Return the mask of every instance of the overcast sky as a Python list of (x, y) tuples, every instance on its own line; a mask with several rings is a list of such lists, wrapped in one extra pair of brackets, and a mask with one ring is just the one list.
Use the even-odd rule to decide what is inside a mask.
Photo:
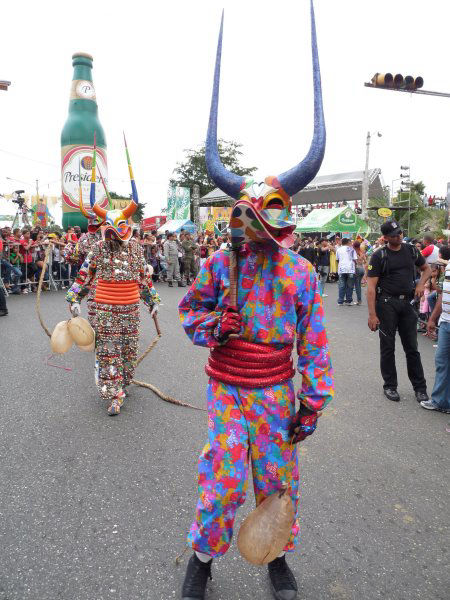
[[(244, 164), (257, 166), (260, 177), (281, 172), (303, 159), (313, 135), (309, 0), (168, 0), (157, 2), (99, 0), (75, 5), (50, 0), (16, 1), (2, 4), (0, 47), (0, 78), (12, 81), (9, 91), (0, 93), (0, 194), (23, 188), (30, 192), (33, 188), (5, 177), (32, 183), (39, 178), (42, 193), (60, 194), (60, 132), (67, 116), (72, 71), (71, 56), (76, 50), (91, 53), (94, 58), (93, 76), (99, 108), (99, 116), (107, 136), (110, 189), (128, 194), (129, 184), (121, 134), (126, 132), (140, 198), (147, 204), (146, 215), (157, 214), (166, 203), (167, 183), (177, 162), (183, 158), (183, 149), (198, 146), (205, 138), (209, 109), (214, 60), (221, 8), (225, 8), (224, 40), (218, 136), (243, 143)], [(382, 132), (382, 138), (373, 137), (369, 167), (380, 167), (386, 184), (398, 177), (400, 164), (410, 165), (412, 179), (425, 181), (427, 193), (444, 196), (450, 176), (449, 148), (450, 128), (450, 98), (438, 98), (363, 88), (375, 72), (389, 72), (424, 76), (424, 89), (450, 92), (448, 29), (450, 8), (447, 0), (316, 0), (315, 5), (328, 142), (320, 175), (364, 169), (366, 131)]]

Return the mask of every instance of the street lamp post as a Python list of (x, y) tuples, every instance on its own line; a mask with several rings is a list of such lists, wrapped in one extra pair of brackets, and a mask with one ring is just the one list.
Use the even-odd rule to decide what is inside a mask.
[[(362, 212), (362, 220), (367, 219), (367, 208), (369, 188), (369, 172), (369, 156), (370, 150), (371, 132), (368, 130), (366, 140), (366, 158), (362, 189), (362, 200), (361, 204)], [(378, 137), (382, 137), (382, 134), (380, 132), (376, 132)]]
[(394, 206), (393, 205), (394, 189), (394, 183), (398, 181), (401, 181), (401, 178), (397, 178), (392, 180), (391, 190), (390, 199), (390, 207)]
[(408, 238), (410, 234), (410, 227), (411, 205), (411, 189), (410, 170), (410, 166), (401, 166), (400, 168), (402, 172), (400, 176), (401, 180), (401, 185), (406, 187), (404, 190), (401, 186), (401, 191), (409, 191), (408, 200)]

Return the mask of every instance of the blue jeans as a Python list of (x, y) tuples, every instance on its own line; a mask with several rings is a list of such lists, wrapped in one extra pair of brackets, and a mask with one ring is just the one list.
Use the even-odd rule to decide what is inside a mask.
[(3, 272), (4, 276), (8, 283), (14, 283), (21, 278), (22, 272), (20, 268), (13, 265), (5, 259), (1, 259), (2, 274)]
[(329, 273), (330, 267), (328, 266), (320, 266), (318, 267), (319, 271), (319, 275), (320, 289), (322, 295), (323, 295), (325, 287)]
[(435, 365), (436, 369), (434, 386), (432, 391), (431, 400), (433, 404), (441, 409), (450, 410), (450, 322), (441, 321), (439, 329), (438, 345), (435, 357)]
[(356, 269), (354, 284), (357, 300), (360, 304), (362, 301), (362, 290), (361, 285), (362, 279), (365, 273), (365, 271), (363, 267), (357, 266)]
[(355, 276), (353, 273), (343, 273), (339, 275), (338, 290), (339, 295), (338, 298), (338, 304), (344, 304), (344, 298), (347, 303), (352, 303), (353, 288), (354, 284)]
[(428, 301), (429, 308), (429, 312), (432, 313), (436, 305), (437, 299), (437, 293), (438, 292), (434, 291), (429, 294), (427, 299)]

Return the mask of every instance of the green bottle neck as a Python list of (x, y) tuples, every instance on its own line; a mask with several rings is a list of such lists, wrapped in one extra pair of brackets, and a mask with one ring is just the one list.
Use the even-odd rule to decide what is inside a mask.
[(73, 76), (73, 80), (82, 80), (93, 81), (92, 76), (92, 68), (86, 65), (82, 65), (78, 64), (74, 66)]
[(83, 111), (94, 115), (98, 115), (98, 107), (97, 102), (93, 100), (77, 98), (78, 99), (71, 99), (69, 103), (69, 113), (76, 111)]

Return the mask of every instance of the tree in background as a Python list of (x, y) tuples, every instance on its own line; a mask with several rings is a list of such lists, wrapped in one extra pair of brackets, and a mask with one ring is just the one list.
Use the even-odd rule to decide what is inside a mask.
[[(170, 183), (174, 185), (191, 188), (191, 191), (194, 184), (198, 184), (200, 188), (200, 196), (203, 196), (211, 191), (216, 187), (213, 182), (209, 179), (206, 168), (205, 155), (205, 143), (198, 149), (185, 149), (186, 158), (183, 162), (179, 162), (174, 170), (174, 175)], [(228, 141), (221, 139), (218, 142), (218, 147), (219, 155), (224, 166), (238, 175), (245, 176), (253, 175), (257, 167), (244, 167), (240, 164), (243, 154), (241, 150), (243, 144), (233, 141)]]
[[(132, 217), (132, 221), (135, 223), (139, 223), (143, 220), (144, 216), (144, 212), (145, 204), (140, 201), (139, 202), (138, 207), (136, 211)], [(122, 200), (129, 200), (133, 197), (131, 193), (127, 198), (122, 195), (118, 194), (114, 192), (110, 192), (110, 195), (111, 199)]]
[[(436, 236), (437, 238), (442, 237), (442, 231), (445, 227), (445, 211), (432, 207), (424, 206), (422, 199), (425, 191), (425, 184), (421, 181), (417, 182), (411, 182), (410, 191), (403, 191), (399, 189), (396, 194), (392, 199), (392, 204), (391, 208), (393, 213), (391, 218), (395, 219), (400, 225), (406, 236), (408, 232), (408, 223), (409, 225), (409, 237), (416, 238), (422, 238), (424, 233), (429, 232)], [(384, 219), (378, 216), (376, 209), (369, 212), (369, 220), (371, 229), (374, 233), (372, 237), (377, 233)], [(369, 199), (369, 207), (378, 208), (388, 206), (388, 195), (384, 197)]]

